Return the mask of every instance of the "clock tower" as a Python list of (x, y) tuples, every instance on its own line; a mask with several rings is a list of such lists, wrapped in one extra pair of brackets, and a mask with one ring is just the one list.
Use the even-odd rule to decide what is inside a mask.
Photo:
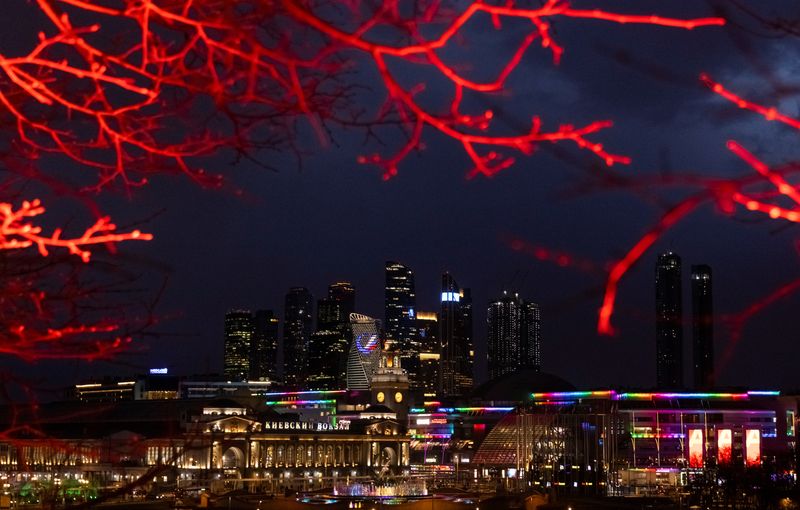
[(383, 350), (379, 367), (374, 374), (371, 381), (371, 399), (373, 404), (386, 406), (397, 414), (397, 420), (401, 423), (406, 423), (409, 405), (409, 385), (408, 374), (400, 365), (400, 353)]

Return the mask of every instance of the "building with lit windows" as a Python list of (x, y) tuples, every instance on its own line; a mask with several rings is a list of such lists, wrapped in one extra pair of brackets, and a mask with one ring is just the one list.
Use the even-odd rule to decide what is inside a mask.
[(472, 390), (473, 380), (473, 365), (474, 357), (472, 321), (472, 301), (469, 289), (462, 289), (449, 273), (442, 274), (441, 309), (439, 316), (439, 336), (440, 350), (438, 391), (444, 396), (454, 396), (467, 394)]
[(381, 336), (381, 324), (379, 320), (360, 314), (354, 313), (349, 317), (353, 336), (349, 351), (347, 365), (347, 388), (351, 390), (369, 390), (372, 377), (379, 367), (383, 348), (383, 340)]
[(338, 282), (329, 286), (328, 297), (317, 301), (317, 329), (311, 336), (309, 344), (308, 361), (309, 369), (306, 385), (307, 389), (327, 389), (342, 388), (346, 386), (346, 371), (348, 351), (352, 334), (350, 326), (349, 318), (354, 306), (355, 288), (348, 282)]
[(700, 389), (709, 389), (715, 386), (714, 368), (714, 329), (712, 275), (711, 267), (707, 265), (691, 265), (691, 274), (692, 318), (692, 344), (694, 387)]
[(283, 364), (283, 378), (285, 383), (292, 387), (302, 386), (308, 377), (308, 354), (310, 338), (313, 331), (313, 296), (305, 287), (294, 287), (289, 290), (285, 297), (283, 340), (284, 359)]
[(656, 384), (659, 389), (679, 389), (683, 387), (683, 324), (682, 303), (681, 258), (676, 254), (669, 252), (658, 256), (655, 270), (656, 318)]
[[(332, 480), (402, 473), (409, 467), (409, 441), (404, 424), (370, 411), (369, 395), (288, 393), (272, 393), (265, 398), (123, 401), (113, 405), (64, 402), (41, 404), (36, 409), (6, 406), (0, 408), (0, 426), (8, 432), (0, 442), (0, 470), (8, 484), (26, 484), (36, 495), (36, 484), (32, 480), (45, 479), (67, 484), (77, 483), (107, 488), (122, 487), (147, 475), (145, 485), (150, 486), (152, 481), (170, 487), (204, 487), (218, 493), (229, 491), (232, 486), (248, 490), (277, 493), (285, 488), (308, 489), (331, 486)], [(35, 424), (41, 435), (31, 435), (14, 425), (18, 419)], [(153, 480), (153, 468), (171, 466), (158, 471), (157, 480)], [(326, 401), (318, 406), (311, 401)], [(20, 489), (6, 485), (6, 490)], [(73, 419), (79, 412), (81, 420)]]
[(250, 370), (251, 344), (254, 331), (253, 315), (247, 310), (232, 310), (225, 314), (224, 362), (224, 373), (228, 378), (236, 380), (246, 380), (249, 376)]
[(417, 325), (420, 348), (419, 357), (420, 362), (419, 366), (416, 389), (423, 394), (435, 394), (438, 388), (438, 377), (440, 354), (440, 347), (438, 338), (439, 332), (438, 317), (436, 312), (417, 311)]
[(400, 354), (402, 365), (408, 374), (412, 387), (418, 387), (419, 357), (420, 347), (416, 321), (417, 317), (414, 272), (408, 267), (395, 261), (387, 261), (385, 265), (385, 319), (384, 323), (386, 338)]
[(250, 370), (249, 379), (254, 380), (268, 380), (275, 381), (278, 377), (277, 355), (279, 328), (279, 320), (272, 310), (257, 310), (253, 317), (253, 332), (251, 341), (250, 360)]
[(524, 367), (541, 368), (541, 320), (539, 306), (535, 303), (527, 302), (520, 298), (518, 294), (510, 295), (504, 292), (504, 296), (489, 303), (487, 311), (488, 343), (488, 356), (489, 378), (492, 379), (517, 370)]

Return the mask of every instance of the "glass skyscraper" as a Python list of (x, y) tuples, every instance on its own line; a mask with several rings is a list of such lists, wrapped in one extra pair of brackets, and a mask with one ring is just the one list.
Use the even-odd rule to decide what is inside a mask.
[(309, 347), (309, 362), (308, 385), (309, 389), (329, 389), (344, 388), (346, 384), (346, 368), (348, 349), (350, 342), (351, 332), (349, 318), (353, 311), (355, 304), (355, 288), (348, 282), (338, 282), (329, 286), (328, 297), (318, 301), (317, 308), (317, 330), (311, 337)]
[(416, 304), (414, 272), (405, 265), (392, 261), (387, 261), (385, 265), (385, 326), (387, 339), (400, 354), (402, 367), (408, 372), (409, 380), (412, 388), (418, 387), (419, 356), (420, 349), (416, 319)]
[(279, 320), (272, 310), (257, 310), (253, 317), (253, 334), (251, 339), (250, 360), (250, 379), (255, 380), (267, 379), (273, 381), (277, 380), (278, 375), (277, 364), (278, 334)]
[(676, 254), (669, 252), (658, 256), (655, 273), (656, 301), (656, 378), (657, 387), (661, 389), (678, 389), (683, 387), (683, 330), (682, 307), (681, 258)]
[(474, 353), (472, 341), (472, 303), (470, 290), (460, 288), (454, 278), (448, 273), (444, 273), (442, 277), (441, 298), (441, 311), (439, 315), (439, 335), (440, 351), (439, 392), (444, 396), (463, 395), (471, 391), (473, 383), (473, 363)]
[(697, 389), (712, 389), (715, 383), (714, 372), (714, 321), (713, 316), (712, 271), (709, 265), (691, 265), (691, 272), (692, 314), (693, 338), (693, 368), (694, 384)]
[(504, 293), (503, 297), (491, 302), (487, 308), (489, 378), (493, 379), (508, 373), (512, 373), (523, 367), (531, 367), (539, 370), (541, 366), (540, 310), (536, 303), (525, 302), (517, 294), (511, 295)]
[(290, 386), (300, 386), (305, 385), (308, 373), (308, 354), (310, 337), (313, 330), (313, 297), (309, 290), (303, 287), (294, 287), (289, 290), (285, 297), (285, 304), (283, 338), (284, 361), (283, 368), (283, 375), (285, 383)]
[(250, 370), (251, 343), (254, 330), (253, 318), (249, 310), (232, 310), (225, 315), (224, 348), (224, 373), (226, 377), (232, 380), (242, 381), (248, 378)]
[(347, 389), (354, 390), (369, 390), (372, 377), (379, 367), (383, 348), (383, 340), (380, 335), (381, 324), (379, 320), (360, 314), (354, 313), (349, 316), (353, 335), (353, 339), (350, 346), (347, 364)]

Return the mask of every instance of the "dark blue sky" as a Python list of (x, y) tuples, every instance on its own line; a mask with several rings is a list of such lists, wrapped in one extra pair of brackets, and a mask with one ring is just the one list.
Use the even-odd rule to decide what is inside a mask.
[[(686, 320), (690, 311), (688, 265), (706, 263), (713, 267), (715, 308), (720, 315), (734, 313), (799, 273), (794, 228), (777, 231), (777, 223), (741, 221), (750, 217), (740, 211), (735, 220), (706, 205), (668, 233), (622, 281), (615, 320), (620, 334), (611, 338), (596, 336), (595, 325), (604, 277), (544, 263), (508, 248), (507, 236), (603, 263), (619, 258), (663, 211), (631, 191), (609, 191), (597, 187), (575, 198), (567, 193), (592, 175), (610, 171), (570, 143), (544, 147), (493, 178), (465, 179), (469, 164), (459, 145), (428, 129), (424, 135), (428, 149), (405, 160), (397, 177), (384, 183), (378, 170), (358, 165), (355, 156), (380, 147), (362, 145), (361, 133), (334, 129), (335, 143), (320, 148), (311, 137), (301, 142), (315, 153), (303, 159), (301, 171), (289, 155), (263, 155), (276, 172), (222, 158), (213, 163), (250, 197), (200, 189), (182, 179), (161, 178), (119, 208), (128, 219), (166, 209), (148, 225), (156, 240), (123, 249), (158, 262), (142, 269), (143, 281), (155, 281), (167, 273), (170, 281), (157, 311), (165, 319), (155, 328), (163, 335), (140, 341), (145, 351), (123, 360), (125, 372), (166, 365), (179, 374), (221, 369), (223, 316), (229, 308), (272, 308), (282, 315), (283, 297), (289, 286), (307, 286), (319, 298), (332, 281), (347, 279), (356, 285), (358, 311), (383, 318), (383, 261), (396, 259), (415, 270), (419, 310), (436, 310), (440, 272), (449, 270), (463, 287), (471, 287), (476, 310), (474, 327), (479, 357), (485, 357), (485, 303), (506, 288), (542, 305), (544, 368), (582, 387), (653, 385), (655, 377), (654, 266), (656, 253), (672, 249), (683, 257)], [(531, 115), (540, 114), (547, 127), (612, 118), (616, 126), (597, 137), (612, 152), (630, 155), (634, 164), (613, 169), (632, 176), (682, 171), (727, 177), (744, 174), (749, 170), (725, 149), (725, 140), (735, 138), (770, 163), (797, 158), (800, 134), (731, 107), (698, 83), (703, 70), (732, 87), (798, 115), (797, 96), (778, 96), (756, 64), (763, 64), (791, 86), (800, 81), (800, 40), (762, 37), (738, 28), (684, 30), (620, 25), (587, 20), (566, 20), (555, 23), (555, 36), (567, 50), (557, 68), (542, 49), (533, 49), (509, 80), (509, 94), (475, 99), (473, 106), (496, 109), (498, 129), (526, 129)], [(796, 386), (796, 361), (800, 353), (795, 315), (800, 299), (792, 296), (750, 322), (730, 364), (719, 375), (719, 382), (766, 388)], [(447, 56), (468, 56), (477, 65), (499, 64), (512, 51), (521, 29), (510, 24), (503, 33), (472, 27), (467, 45)], [(621, 11), (691, 17), (713, 14), (709, 3), (687, 1), (574, 2)], [(72, 378), (104, 374), (119, 368), (103, 364), (72, 364), (64, 373)], [(791, 9), (792, 2), (769, 1), (757, 3), (766, 15)], [(431, 82), (426, 97), (438, 105), (450, 89)], [(406, 84), (422, 80), (413, 66), (397, 68)], [(720, 323), (715, 333), (718, 353), (730, 337)], [(683, 195), (682, 190), (662, 195), (667, 204)], [(757, 24), (738, 13), (736, 19), (754, 30)], [(690, 330), (684, 336), (688, 374)], [(373, 97), (381, 94), (380, 83), (370, 82)], [(390, 146), (400, 142), (390, 134), (384, 139)]]

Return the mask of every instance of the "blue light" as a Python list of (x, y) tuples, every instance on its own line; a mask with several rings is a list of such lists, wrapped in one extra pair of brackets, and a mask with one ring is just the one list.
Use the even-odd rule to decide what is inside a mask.
[(415, 316), (415, 312), (413, 308), (409, 308), (408, 312), (408, 316), (411, 318), (414, 318)]
[(441, 295), (441, 301), (444, 302), (459, 302), (460, 300), (460, 293), (458, 292), (442, 292)]
[[(368, 354), (374, 350), (378, 345), (379, 338), (377, 334), (360, 334), (355, 339), (357, 348), (364, 354)], [(366, 344), (362, 343), (362, 339), (366, 336), (370, 336), (367, 340)]]

